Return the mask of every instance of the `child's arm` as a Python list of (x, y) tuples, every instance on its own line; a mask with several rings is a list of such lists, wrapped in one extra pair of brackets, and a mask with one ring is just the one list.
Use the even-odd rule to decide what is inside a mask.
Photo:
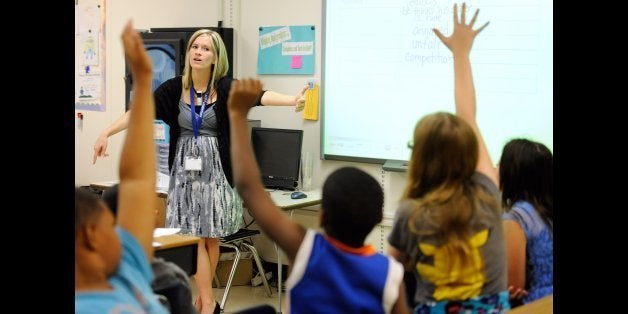
[(143, 247), (148, 259), (152, 260), (153, 252), (152, 243), (155, 224), (156, 192), (156, 150), (153, 137), (153, 120), (155, 119), (154, 102), (151, 89), (152, 81), (152, 65), (139, 34), (133, 29), (130, 21), (123, 30), (122, 38), (125, 55), (132, 72), (133, 80), (133, 92), (134, 96), (131, 104), (132, 112), (129, 117), (129, 125), (121, 155), (119, 174), (120, 178), (119, 188), (118, 223), (121, 227), (133, 235)]
[(520, 299), (527, 296), (527, 291), (524, 290), (525, 284), (526, 249), (526, 245), (527, 241), (524, 230), (518, 222), (513, 220), (505, 220), (502, 222), (503, 226), (506, 245), (508, 280), (508, 285), (511, 299)]
[(409, 314), (410, 312), (406, 299), (406, 293), (404, 281), (401, 281), (399, 288), (399, 294), (397, 300), (393, 306), (392, 310), (391, 308), (391, 313), (396, 314)]
[(438, 30), (434, 28), (434, 31), (441, 41), (452, 51), (454, 59), (455, 87), (455, 92), (456, 114), (465, 120), (473, 129), (477, 137), (479, 148), (479, 157), (476, 170), (486, 175), (499, 187), (497, 170), (493, 166), (491, 159), (476, 121), (476, 99), (469, 55), (475, 37), (489, 24), (488, 22), (476, 30), (472, 29), (477, 17), (479, 10), (477, 10), (468, 25), (465, 24), (466, 6), (463, 2), (460, 20), (458, 22), (457, 4), (454, 5), (454, 29), (453, 33), (450, 37), (446, 37)]
[(247, 115), (249, 110), (262, 90), (261, 81), (250, 79), (233, 81), (228, 100), (228, 107), (231, 126), (231, 153), (234, 181), (238, 192), (242, 198), (246, 207), (266, 234), (284, 250), (292, 263), (305, 234), (304, 228), (292, 220), (275, 205), (261, 183), (261, 176), (253, 153), (248, 134), (247, 121)]

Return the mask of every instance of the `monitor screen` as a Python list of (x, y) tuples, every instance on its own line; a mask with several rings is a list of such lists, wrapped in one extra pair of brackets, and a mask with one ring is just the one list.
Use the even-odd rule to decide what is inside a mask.
[[(153, 73), (152, 90), (154, 90), (167, 80), (181, 74), (182, 70), (180, 59), (182, 59), (181, 54), (184, 49), (182, 39), (178, 38), (152, 38), (160, 34), (143, 33), (141, 36), (146, 37), (152, 34), (151, 38), (143, 38), (144, 44), (153, 65)], [(126, 98), (127, 110), (130, 101), (132, 100), (132, 83), (129, 66), (126, 66)]]
[(275, 188), (292, 190), (296, 187), (299, 176), (300, 167), (303, 130), (253, 127), (251, 131), (251, 141), (256, 158), (262, 177), (262, 181), (267, 188)]

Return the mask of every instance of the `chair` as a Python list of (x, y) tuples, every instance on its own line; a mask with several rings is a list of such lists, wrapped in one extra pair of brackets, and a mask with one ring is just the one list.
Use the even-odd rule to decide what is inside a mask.
[[(245, 241), (258, 234), (261, 234), (259, 230), (243, 229), (237, 231), (236, 233), (220, 238), (219, 246), (231, 248), (235, 250), (235, 256), (220, 305), (221, 310), (224, 310), (233, 279), (241, 256), (241, 248), (248, 249), (252, 254), (262, 278), (268, 298), (272, 296), (271, 290), (266, 278), (264, 270), (258, 253), (255, 247)], [(217, 287), (221, 286), (217, 276), (213, 276)]]

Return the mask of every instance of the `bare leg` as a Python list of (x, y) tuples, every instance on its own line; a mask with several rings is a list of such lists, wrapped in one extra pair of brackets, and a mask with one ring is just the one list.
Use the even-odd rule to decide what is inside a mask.
[(219, 249), (218, 244), (219, 239), (215, 238), (203, 238), (199, 244), (198, 249), (197, 268), (197, 272), (195, 276), (195, 280), (197, 285), (199, 295), (195, 303), (196, 308), (199, 313), (206, 314), (212, 314), (215, 306), (215, 301), (211, 284), (214, 276), (218, 260)]
[[(213, 276), (215, 276), (218, 262), (219, 260), (219, 238), (208, 238), (206, 242), (206, 248), (209, 254), (210, 268), (211, 271), (209, 279), (210, 284), (213, 280)], [(215, 301), (211, 301), (213, 302), (212, 309), (217, 306)], [(213, 289), (212, 292), (212, 300), (215, 300), (213, 294)]]

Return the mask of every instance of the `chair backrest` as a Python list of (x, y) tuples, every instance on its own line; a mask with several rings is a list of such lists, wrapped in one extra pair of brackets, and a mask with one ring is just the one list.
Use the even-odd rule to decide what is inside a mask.
[(173, 314), (187, 314), (196, 313), (192, 303), (192, 293), (187, 274), (178, 266), (172, 262), (168, 262), (161, 258), (155, 257), (151, 263), (151, 264), (155, 277), (151, 285), (155, 293), (166, 297), (170, 306), (170, 312)]

